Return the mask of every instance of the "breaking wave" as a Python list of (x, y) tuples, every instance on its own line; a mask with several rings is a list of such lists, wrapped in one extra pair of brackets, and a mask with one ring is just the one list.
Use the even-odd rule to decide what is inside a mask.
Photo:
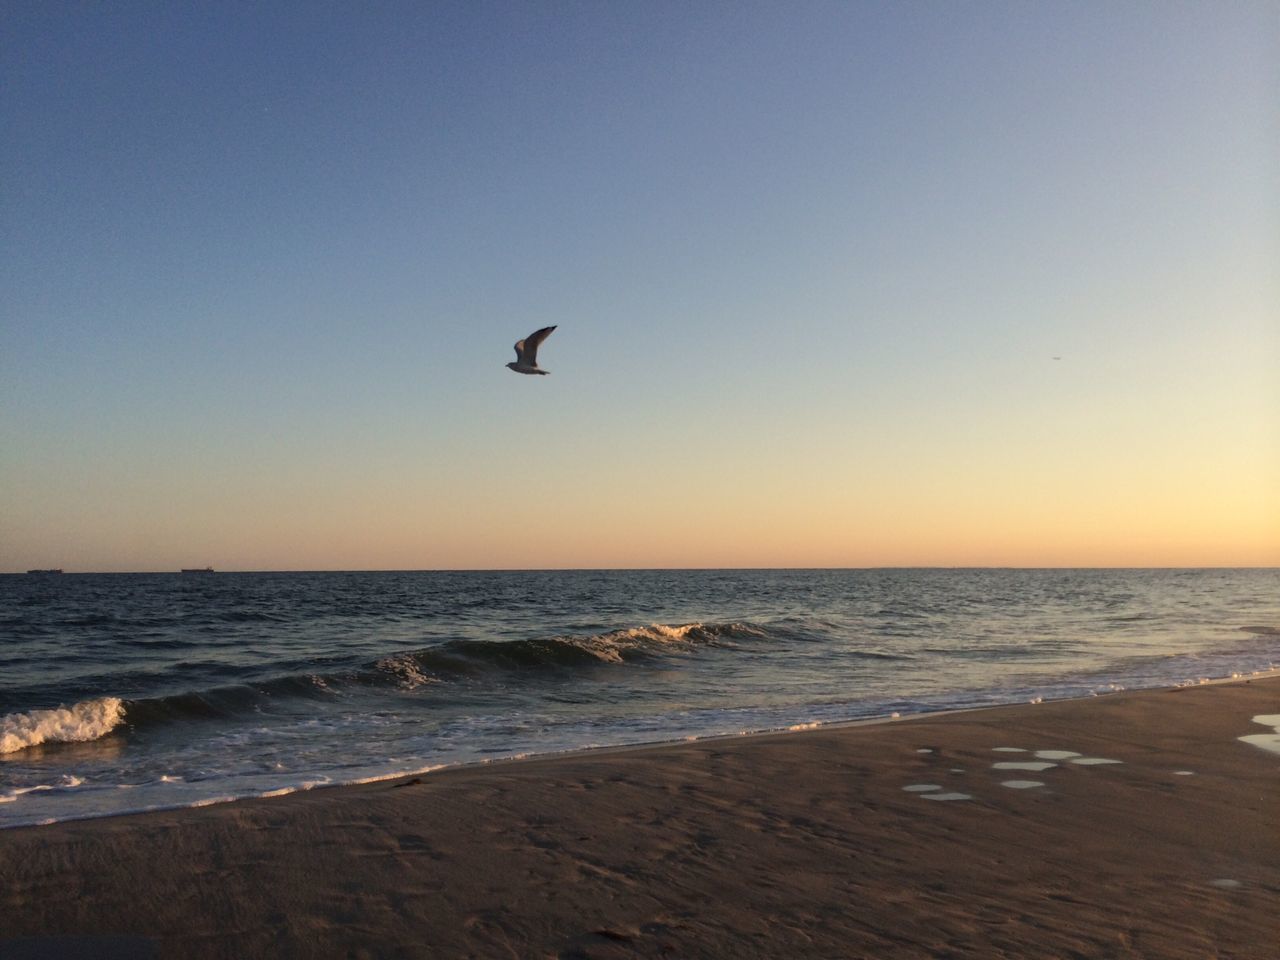
[(13, 713), (0, 718), (0, 755), (47, 743), (81, 742), (95, 740), (107, 734), (122, 722), (125, 712), (123, 700), (113, 697), (104, 697), (77, 703), (70, 707), (63, 706), (53, 709), (37, 709), (22, 713)]
[(744, 623), (708, 624), (694, 623), (673, 626), (658, 624), (587, 635), (566, 635), (505, 641), (455, 640), (430, 648), (386, 656), (356, 669), (330, 673), (298, 673), (256, 682), (227, 685), (157, 697), (135, 699), (103, 698), (53, 710), (35, 710), (5, 717), (0, 728), (0, 754), (47, 742), (85, 741), (100, 738), (124, 721), (129, 727), (148, 727), (184, 720), (234, 719), (283, 700), (329, 699), (349, 689), (385, 689), (404, 692), (439, 684), (484, 681), (488, 676), (500, 680), (511, 675), (549, 674), (594, 666), (624, 664), (702, 648), (733, 648), (736, 641), (760, 640), (769, 636), (763, 629)]

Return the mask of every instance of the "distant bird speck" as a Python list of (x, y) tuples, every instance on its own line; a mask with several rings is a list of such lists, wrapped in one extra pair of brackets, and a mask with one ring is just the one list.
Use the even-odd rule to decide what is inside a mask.
[(505, 365), (510, 369), (518, 373), (534, 375), (545, 375), (549, 372), (540, 368), (537, 363), (537, 351), (540, 344), (557, 328), (553, 325), (539, 329), (522, 340), (515, 343), (514, 348), (518, 359)]

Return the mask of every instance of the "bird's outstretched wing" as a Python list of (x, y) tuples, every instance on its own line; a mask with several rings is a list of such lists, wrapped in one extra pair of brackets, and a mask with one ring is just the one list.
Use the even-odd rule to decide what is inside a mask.
[(531, 365), (536, 365), (538, 347), (557, 327), (553, 325), (539, 329), (514, 345), (517, 357), (517, 361)]

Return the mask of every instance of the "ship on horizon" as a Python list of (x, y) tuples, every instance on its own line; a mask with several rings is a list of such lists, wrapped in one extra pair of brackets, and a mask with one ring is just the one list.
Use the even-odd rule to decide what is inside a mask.
[(215, 572), (211, 566), (199, 568), (182, 568), (179, 573), (186, 574), (211, 574)]
[(27, 570), (27, 574), (62, 574), (63, 570), (60, 568), (36, 568)]

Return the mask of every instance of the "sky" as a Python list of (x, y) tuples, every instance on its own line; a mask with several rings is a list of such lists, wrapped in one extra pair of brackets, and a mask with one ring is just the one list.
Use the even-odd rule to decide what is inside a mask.
[[(47, 566), (81, 571), (626, 567), (1023, 566), (1251, 566), (1280, 564), (1280, 10), (1271, 0), (1194, 2), (483, 2), (14, 4), (0, 6), (0, 572)], [(546, 378), (507, 371), (514, 341), (549, 323), (559, 327), (538, 353)]]

